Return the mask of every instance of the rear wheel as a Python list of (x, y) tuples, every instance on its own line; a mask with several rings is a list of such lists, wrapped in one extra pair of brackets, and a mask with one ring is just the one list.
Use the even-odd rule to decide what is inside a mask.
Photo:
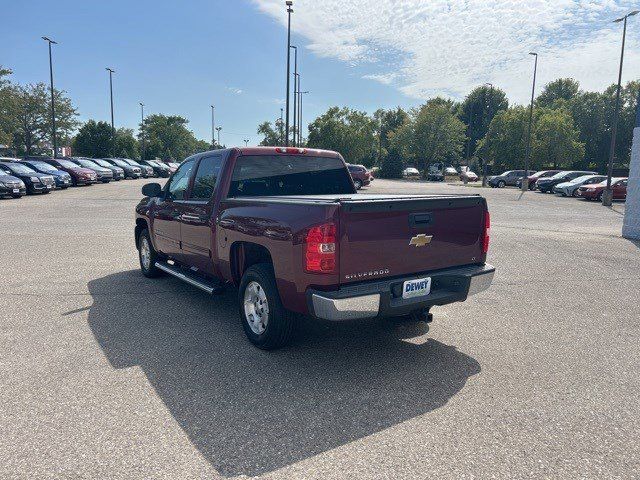
[(355, 179), (354, 182), (354, 184), (357, 190), (359, 190), (361, 189), (363, 185), (361, 180), (357, 179)]
[(144, 229), (140, 234), (138, 242), (139, 261), (142, 273), (147, 277), (150, 278), (158, 277), (162, 272), (155, 265), (158, 258), (158, 254), (154, 249), (151, 242), (148, 230)]
[(573, 197), (578, 197), (578, 189), (574, 189), (571, 195)]
[(244, 274), (241, 281), (238, 295), (239, 311), (243, 328), (249, 340), (257, 347), (266, 350), (276, 349), (288, 343), (293, 332), (294, 322), (294, 315), (283, 307), (277, 288), (272, 266), (264, 263), (251, 266)]
[(498, 188), (504, 188), (506, 185), (505, 181), (502, 180), (498, 182), (497, 185)]

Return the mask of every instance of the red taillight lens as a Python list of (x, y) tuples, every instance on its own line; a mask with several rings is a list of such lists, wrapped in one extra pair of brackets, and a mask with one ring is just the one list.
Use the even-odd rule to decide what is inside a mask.
[(490, 215), (488, 211), (485, 211), (484, 222), (484, 230), (482, 250), (483, 254), (487, 253), (489, 248), (490, 234)]
[(310, 228), (305, 238), (305, 245), (304, 249), (305, 255), (305, 271), (313, 273), (333, 273), (336, 268), (336, 226), (332, 223), (328, 223)]

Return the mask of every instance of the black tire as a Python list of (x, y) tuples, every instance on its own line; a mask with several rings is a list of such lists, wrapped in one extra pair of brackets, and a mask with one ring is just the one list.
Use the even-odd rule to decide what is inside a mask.
[(597, 197), (596, 196), (596, 200), (599, 202), (602, 202), (603, 193), (599, 193)]
[(22, 195), (20, 194), (16, 194), (18, 195), (12, 195), (13, 198), (18, 199), (22, 197)]
[(503, 188), (507, 185), (506, 184), (505, 182), (501, 180), (501, 181), (498, 182), (497, 185), (498, 188)]
[[(241, 280), (238, 293), (238, 301), (240, 317), (243, 328), (249, 340), (258, 348), (268, 350), (280, 348), (288, 343), (292, 335), (295, 323), (294, 314), (283, 307), (277, 288), (272, 266), (271, 264), (262, 263), (254, 265), (247, 269)], [(266, 298), (267, 318), (266, 326), (261, 324), (252, 328), (245, 307), (245, 293), (250, 285), (254, 289), (256, 283)], [(261, 307), (264, 304), (256, 298), (255, 306), (259, 303)], [(253, 329), (263, 328), (262, 333)]]
[[(155, 264), (158, 259), (158, 253), (154, 250), (148, 230), (144, 229), (140, 234), (138, 241), (138, 252), (140, 267), (143, 275), (149, 278), (154, 278), (161, 275), (162, 271), (157, 268)], [(149, 260), (143, 259), (143, 250), (145, 247), (145, 243), (148, 249)]]
[(578, 189), (575, 189), (572, 193), (572, 195), (571, 196), (575, 198), (576, 197), (578, 197)]
[(357, 179), (355, 180), (354, 181), (354, 185), (357, 191), (361, 189), (363, 185), (361, 181)]

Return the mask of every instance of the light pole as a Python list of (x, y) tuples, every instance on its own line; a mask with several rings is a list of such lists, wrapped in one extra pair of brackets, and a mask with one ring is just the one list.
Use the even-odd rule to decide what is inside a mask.
[(302, 91), (300, 92), (299, 93), (300, 97), (299, 98), (299, 125), (300, 127), (298, 137), (300, 147), (302, 144), (302, 139), (303, 141), (302, 132), (302, 99), (303, 99), (302, 95), (310, 93), (309, 91)]
[(115, 156), (115, 134), (114, 121), (113, 98), (112, 75), (116, 71), (108, 67), (105, 69), (109, 72), (110, 94), (111, 118), (111, 127), (112, 131), (111, 146), (112, 155)]
[(285, 132), (285, 146), (289, 146), (289, 101), (290, 79), (290, 52), (291, 46), (290, 42), (291, 20), (291, 13), (293, 13), (292, 5), (294, 1), (288, 0), (286, 2), (288, 17), (287, 39), (287, 43), (286, 82), (286, 103), (285, 107), (286, 109)]
[(48, 43), (50, 74), (51, 105), (52, 131), (53, 155), (55, 159), (57, 156), (57, 142), (56, 131), (55, 116), (54, 93), (53, 75), (52, 60), (52, 52), (51, 45), (58, 43), (45, 36), (42, 37), (42, 39), (48, 42)]
[(248, 145), (249, 139), (245, 139), (243, 140), (245, 143), (245, 147), (249, 146)]
[[(491, 83), (485, 83), (484, 86), (489, 86), (490, 90), (489, 97), (487, 104), (487, 110), (490, 116), (491, 112), (490, 111), (491, 103), (493, 95), (493, 84)], [(487, 164), (486, 159), (483, 159), (483, 175), (482, 186), (486, 188), (487, 182), (487, 172), (488, 168)], [(488, 130), (488, 124), (487, 126), (487, 132)]]
[(220, 132), (222, 129), (222, 127), (220, 126), (218, 127), (215, 128), (215, 129), (217, 132), (217, 142), (219, 146), (221, 146), (220, 139)]
[(619, 73), (617, 86), (615, 107), (612, 128), (609, 160), (607, 176), (607, 184), (602, 196), (602, 202), (604, 206), (612, 206), (613, 194), (611, 185), (612, 181), (613, 167), (615, 155), (615, 151), (617, 131), (620, 103), (621, 81), (623, 64), (627, 23), (627, 17), (634, 16), (640, 12), (636, 10), (629, 13), (623, 17), (614, 20), (614, 23), (624, 22), (621, 52), (619, 68)]
[(145, 159), (146, 155), (145, 140), (144, 119), (144, 103), (140, 102), (139, 104), (141, 108), (141, 128), (142, 152), (141, 159)]
[(298, 47), (294, 46), (289, 47), (294, 50), (294, 71), (293, 76), (294, 80), (293, 89), (293, 125), (292, 129), (293, 135), (293, 146), (296, 146), (297, 119), (297, 98), (298, 80), (299, 76), (297, 70), (297, 48)]
[(283, 117), (283, 108), (280, 108), (280, 122), (279, 126), (280, 132), (280, 142), (281, 146), (284, 142), (283, 127), (284, 122)]
[(526, 149), (525, 160), (525, 171), (521, 186), (523, 192), (526, 192), (529, 188), (529, 182), (528, 177), (529, 167), (531, 148), (531, 140), (533, 116), (533, 112), (535, 89), (537, 71), (538, 55), (536, 52), (531, 52), (528, 54), (535, 57), (533, 81), (529, 117), (529, 124), (528, 129)]
[(212, 146), (215, 150), (215, 144), (216, 146), (215, 139), (215, 106), (211, 104), (211, 126), (212, 142)]

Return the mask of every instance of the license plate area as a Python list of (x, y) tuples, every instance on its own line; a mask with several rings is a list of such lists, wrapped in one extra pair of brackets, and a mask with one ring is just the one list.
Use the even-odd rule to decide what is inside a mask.
[(15, 188), (11, 191), (13, 191), (13, 193), (19, 193), (20, 190), (17, 188)]
[(428, 296), (431, 290), (431, 277), (424, 277), (424, 278), (409, 280), (403, 282), (402, 293), (402, 298), (404, 299)]

